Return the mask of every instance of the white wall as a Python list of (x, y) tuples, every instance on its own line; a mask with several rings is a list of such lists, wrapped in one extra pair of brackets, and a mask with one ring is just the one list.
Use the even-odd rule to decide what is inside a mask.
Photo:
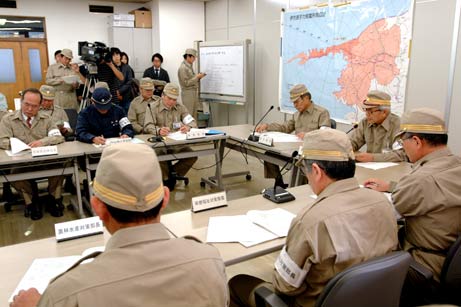
[(144, 5), (137, 3), (126, 3), (99, 1), (72, 0), (17, 0), (17, 9), (4, 9), (0, 8), (0, 15), (33, 16), (46, 17), (46, 23), (49, 63), (54, 63), (54, 51), (60, 49), (67, 48), (71, 49), (77, 58), (78, 51), (78, 41), (100, 41), (107, 44), (108, 40), (108, 14), (97, 14), (89, 12), (89, 4), (100, 5), (109, 5), (114, 6), (114, 13), (126, 13)]
[(194, 48), (194, 41), (205, 39), (205, 31), (204, 26), (205, 22), (204, 9), (204, 3), (199, 1), (173, 0), (156, 0), (153, 5), (158, 7), (158, 19), (154, 19), (154, 23), (158, 21), (159, 26), (158, 31), (158, 50), (162, 55), (164, 59), (163, 68), (168, 71), (171, 81), (178, 83), (177, 75), (177, 71), (183, 59), (182, 56), (186, 48)]

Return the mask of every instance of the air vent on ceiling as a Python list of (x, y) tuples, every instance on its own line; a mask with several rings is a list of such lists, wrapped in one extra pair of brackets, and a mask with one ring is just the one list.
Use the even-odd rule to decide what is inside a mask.
[(89, 11), (93, 13), (105, 13), (112, 14), (114, 13), (114, 9), (113, 6), (109, 6), (95, 5), (89, 5)]
[(17, 5), (15, 0), (0, 0), (0, 8), (17, 8)]

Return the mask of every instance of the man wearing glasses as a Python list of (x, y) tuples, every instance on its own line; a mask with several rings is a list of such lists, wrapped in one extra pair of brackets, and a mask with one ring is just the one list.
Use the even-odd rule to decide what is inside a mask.
[(400, 124), (400, 118), (391, 112), (391, 97), (386, 93), (379, 91), (370, 91), (362, 104), (362, 108), (366, 115), (366, 117), (360, 121), (357, 128), (352, 131), (350, 138), (354, 151), (358, 151), (366, 144), (367, 148), (366, 152), (356, 153), (356, 160), (362, 162), (368, 162), (375, 161), (379, 162), (386, 161), (392, 161), (396, 162), (405, 160), (405, 154), (401, 151), (393, 151), (394, 136), (398, 131)]
[[(432, 271), (434, 275), (432, 287), (437, 288), (440, 280), (440, 275), (447, 251), (457, 238), (461, 230), (461, 180), (461, 158), (451, 153), (447, 145), (448, 137), (446, 126), (442, 114), (435, 110), (427, 108), (419, 108), (403, 115), (399, 135), (404, 150), (409, 159), (413, 164), (411, 172), (398, 182), (387, 182), (373, 178), (369, 179), (364, 183), (365, 187), (384, 192), (385, 191), (392, 192), (392, 200), (396, 209), (405, 219), (405, 234), (401, 243), (402, 249), (409, 251), (415, 260)], [(409, 300), (415, 299), (419, 301), (411, 301), (410, 306), (426, 305), (425, 296), (430, 292), (426, 291), (418, 291), (417, 274), (410, 269), (404, 289), (404, 296)]]
[[(27, 144), (31, 147), (36, 147), (54, 145), (64, 142), (64, 139), (55, 123), (53, 123), (50, 116), (42, 112), (39, 112), (43, 97), (40, 91), (34, 88), (30, 88), (22, 91), (21, 102), (21, 109), (11, 113), (3, 117), (0, 123), (0, 149), (10, 149), (10, 138), (16, 138)], [(42, 210), (42, 205), (39, 201), (38, 194), (29, 180), (23, 180), (12, 183), (16, 190), (22, 193), (26, 205), (25, 210), (25, 216), (35, 220), (41, 219), (43, 215)], [(63, 180), (63, 176), (53, 176), (48, 178), (48, 190), (49, 194), (46, 199), (46, 210), (53, 216), (57, 217), (62, 216), (64, 207), (61, 198), (61, 187)]]

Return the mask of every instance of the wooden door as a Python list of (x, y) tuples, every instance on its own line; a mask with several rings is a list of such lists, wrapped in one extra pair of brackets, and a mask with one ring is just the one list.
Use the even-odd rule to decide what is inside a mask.
[(32, 87), (38, 88), (45, 83), (46, 70), (48, 65), (46, 42), (8, 41), (0, 41), (0, 93), (3, 93), (6, 97), (8, 105), (8, 109), (14, 110), (14, 98), (19, 98), (19, 92), (27, 88)]

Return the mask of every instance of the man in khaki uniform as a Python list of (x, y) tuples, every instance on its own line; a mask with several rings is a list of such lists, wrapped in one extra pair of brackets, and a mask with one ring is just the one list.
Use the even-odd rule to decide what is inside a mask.
[[(435, 110), (427, 108), (420, 108), (404, 114), (402, 118), (399, 135), (405, 152), (409, 159), (414, 164), (410, 173), (402, 178), (398, 183), (388, 182), (373, 178), (366, 181), (365, 185), (373, 189), (392, 192), (392, 199), (396, 209), (405, 219), (406, 224), (404, 242), (401, 242), (402, 248), (409, 251), (416, 261), (428, 268), (434, 273), (435, 285), (436, 288), (440, 279), (440, 274), (447, 250), (455, 241), (461, 231), (461, 158), (453, 154), (447, 146), (448, 137), (445, 123), (442, 114)], [(415, 276), (408, 274), (410, 279)]]
[(43, 98), (41, 105), (40, 111), (50, 116), (52, 123), (58, 127), (60, 131), (61, 135), (65, 136), (65, 137), (73, 135), (73, 130), (70, 125), (68, 117), (66, 113), (63, 108), (54, 104), (55, 95), (56, 91), (52, 86), (47, 85), (43, 85), (39, 88)]
[[(361, 188), (354, 177), (355, 169), (354, 155), (349, 139), (344, 132), (328, 128), (310, 132), (305, 135), (300, 165), (307, 177), (312, 190), (318, 197), (312, 205), (307, 206), (293, 219), (286, 239), (286, 243), (275, 263), (272, 285), (276, 292), (283, 295), (283, 299), (291, 306), (314, 306), (316, 300), (329, 280), (337, 274), (351, 266), (375, 257), (387, 254), (397, 248), (397, 225), (392, 207), (383, 194), (367, 189)], [(254, 306), (254, 290), (261, 285), (268, 286), (263, 280), (246, 275), (238, 275), (229, 281), (231, 297), (231, 306)]]
[(68, 108), (73, 108), (77, 110), (79, 109), (78, 103), (77, 101), (76, 90), (80, 83), (77, 82), (70, 84), (65, 81), (65, 77), (72, 76), (78, 76), (81, 80), (85, 78), (79, 73), (78, 66), (75, 68), (70, 65), (71, 60), (73, 59), (73, 55), (71, 49), (62, 49), (61, 54), (60, 63), (54, 64), (48, 67), (46, 78), (46, 84), (53, 86), (56, 90), (55, 99), (55, 104), (65, 109)]
[[(101, 219), (112, 237), (108, 241), (104, 252), (98, 252), (85, 257), (64, 273), (52, 280), (42, 296), (34, 288), (23, 292), (14, 298), (13, 307), (37, 306), (41, 307), (50, 306), (60, 307), (87, 306), (109, 307), (126, 306), (196, 306), (225, 307), (228, 303), (227, 279), (223, 262), (216, 248), (210, 245), (204, 244), (193, 238), (171, 238), (167, 230), (160, 222), (161, 213), (168, 203), (170, 194), (168, 189), (163, 186), (158, 159), (153, 150), (147, 144), (114, 144), (104, 150), (93, 181), (94, 195), (91, 199), (92, 208)], [(89, 258), (95, 258), (91, 263), (80, 265), (82, 261)]]
[(153, 95), (155, 87), (155, 81), (150, 78), (146, 77), (141, 79), (140, 84), (141, 94), (137, 97), (132, 100), (128, 113), (128, 118), (131, 123), (136, 134), (140, 134), (144, 133), (144, 122), (146, 110), (149, 105), (154, 103), (161, 98)]
[[(64, 138), (59, 131), (55, 124), (54, 126), (49, 116), (39, 111), (42, 99), (42, 96), (39, 90), (31, 88), (23, 91), (21, 99), (21, 109), (6, 115), (0, 122), (0, 149), (10, 149), (10, 138), (17, 138), (31, 147), (36, 147), (59, 144), (63, 142)], [(34, 220), (39, 220), (42, 216), (41, 206), (38, 202), (38, 196), (33, 190), (31, 183), (25, 180), (12, 183), (15, 188), (18, 192), (22, 192), (26, 206), (25, 213), (26, 217), (30, 216)], [(62, 176), (54, 176), (48, 178), (49, 185), (48, 188), (49, 196), (47, 202), (47, 211), (54, 216), (62, 216), (63, 207), (61, 201), (61, 187), (63, 179)]]
[[(185, 106), (177, 103), (177, 99), (179, 95), (179, 88), (176, 84), (168, 83), (164, 88), (161, 99), (150, 105), (150, 109), (146, 110), (144, 125), (144, 133), (158, 135), (166, 137), (169, 133), (179, 131), (186, 134), (191, 128), (197, 128), (195, 119), (190, 114)], [(185, 176), (197, 159), (195, 156), (190, 158), (180, 159), (173, 167), (175, 172), (180, 176)], [(168, 153), (190, 152), (192, 149), (186, 146), (172, 148), (167, 150)], [(168, 180), (168, 166), (165, 161), (160, 163), (164, 180)], [(174, 189), (174, 185), (167, 183), (170, 189)], [(165, 150), (159, 150), (156, 152), (166, 154)]]
[(207, 75), (205, 73), (201, 73), (195, 74), (192, 66), (197, 56), (197, 51), (194, 49), (186, 49), (186, 50), (183, 56), (184, 60), (181, 64), (178, 70), (178, 77), (179, 83), (181, 87), (181, 94), (182, 104), (186, 106), (187, 110), (189, 110), (194, 118), (197, 118), (197, 111), (202, 109), (199, 99), (199, 81)]
[[(294, 115), (294, 119), (291, 119), (282, 124), (274, 123), (268, 124), (264, 123), (257, 126), (256, 129), (257, 132), (270, 131), (278, 131), (286, 133), (291, 133), (294, 131), (301, 141), (305, 133), (324, 127), (331, 127), (329, 112), (325, 109), (312, 101), (310, 93), (304, 84), (296, 84), (290, 91), (290, 99), (293, 103), (297, 111)], [(279, 167), (277, 165), (264, 161), (264, 172), (265, 178), (276, 178), (276, 185), (286, 188), (280, 173)]]
[(355, 153), (356, 160), (362, 162), (369, 162), (374, 161), (378, 162), (389, 161), (397, 162), (406, 160), (403, 150), (397, 150), (393, 151), (394, 138), (398, 131), (400, 126), (400, 118), (391, 112), (391, 97), (386, 93), (379, 91), (371, 91), (367, 94), (367, 98), (362, 104), (362, 108), (366, 115), (359, 123), (356, 129), (351, 132), (349, 136), (352, 144), (353, 150), (357, 151), (366, 144), (367, 148), (366, 153)]

